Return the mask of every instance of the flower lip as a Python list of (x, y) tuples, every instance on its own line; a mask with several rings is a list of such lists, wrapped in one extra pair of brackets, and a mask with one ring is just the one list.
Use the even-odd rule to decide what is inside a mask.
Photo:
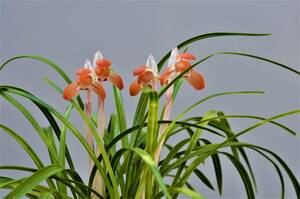
[(147, 70), (145, 71), (139, 75), (137, 80), (138, 84), (140, 84), (142, 86), (151, 85), (151, 81), (154, 80), (154, 75), (152, 71), (151, 70)]
[(103, 67), (97, 66), (95, 69), (95, 73), (101, 81), (105, 81), (110, 75), (111, 71), (109, 67)]
[(77, 84), (80, 89), (86, 89), (91, 85), (92, 81), (92, 80), (91, 76), (87, 75), (80, 75), (78, 79), (77, 80)]

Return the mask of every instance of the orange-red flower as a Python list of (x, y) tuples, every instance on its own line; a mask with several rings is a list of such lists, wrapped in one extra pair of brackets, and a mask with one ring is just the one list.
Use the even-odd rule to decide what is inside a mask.
[(157, 81), (159, 78), (158, 72), (157, 65), (152, 55), (150, 55), (147, 60), (146, 65), (144, 65), (140, 66), (135, 69), (134, 68), (133, 75), (138, 77), (137, 78), (132, 84), (131, 84), (129, 89), (131, 97), (132, 96), (134, 96), (138, 94), (142, 88), (148, 86), (154, 89), (155, 89)]
[(102, 101), (104, 101), (106, 94), (105, 90), (103, 86), (103, 81), (109, 80), (110, 82), (121, 90), (124, 86), (123, 85), (123, 81), (120, 75), (111, 70), (111, 61), (103, 58), (102, 54), (98, 51), (94, 57), (94, 63), (92, 68), (91, 62), (87, 60), (83, 68), (78, 69), (76, 72), (77, 78), (76, 82), (69, 84), (64, 90), (63, 97), (67, 100), (71, 100), (79, 94), (80, 90), (85, 90), (89, 89), (95, 92), (99, 96)]
[(80, 90), (85, 90), (90, 89), (97, 93), (100, 98), (104, 100), (106, 95), (103, 87), (101, 82), (97, 82), (93, 81), (92, 74), (92, 70), (90, 61), (87, 60), (83, 68), (78, 69), (76, 72), (77, 78), (76, 82), (74, 82), (68, 85), (67, 86), (64, 90), (63, 95), (64, 99), (68, 100), (72, 100), (73, 98), (79, 94)]
[(123, 81), (120, 75), (115, 72), (111, 69), (111, 64), (112, 62), (110, 60), (103, 58), (102, 54), (98, 51), (95, 55), (94, 59), (95, 73), (98, 78), (99, 81), (104, 81), (108, 80), (109, 81), (119, 89), (122, 90), (124, 86)]
[[(195, 56), (191, 54), (186, 52), (181, 54), (178, 53), (178, 49), (177, 48), (173, 48), (171, 54), (171, 56), (169, 60), (168, 66), (164, 71), (161, 76), (160, 81), (161, 85), (165, 85), (171, 82), (176, 76), (184, 71), (191, 66), (190, 60), (191, 62), (197, 58)], [(191, 68), (188, 72), (183, 75), (183, 77), (191, 86), (197, 90), (201, 90), (205, 87), (205, 83), (204, 79), (202, 75), (196, 71), (192, 69)]]

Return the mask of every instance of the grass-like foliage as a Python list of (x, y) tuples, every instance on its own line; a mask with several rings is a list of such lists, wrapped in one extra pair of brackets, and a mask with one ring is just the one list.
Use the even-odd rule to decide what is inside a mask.
[[(198, 199), (206, 198), (196, 189), (189, 179), (193, 174), (198, 180), (210, 189), (217, 191), (222, 195), (223, 183), (223, 175), (221, 157), (227, 158), (239, 174), (245, 189), (245, 195), (250, 199), (254, 199), (257, 190), (255, 177), (246, 151), (253, 151), (262, 157), (274, 168), (282, 188), (278, 190), (278, 198), (285, 198), (285, 184), (284, 179), (286, 175), (294, 188), (296, 197), (300, 199), (300, 187), (297, 179), (286, 163), (277, 154), (266, 148), (254, 144), (240, 141), (240, 137), (265, 124), (271, 124), (281, 129), (285, 133), (292, 135), (297, 134), (293, 130), (275, 120), (276, 119), (300, 113), (299, 109), (290, 111), (267, 118), (251, 115), (227, 115), (220, 110), (213, 110), (187, 119), (186, 114), (208, 100), (225, 96), (262, 94), (262, 91), (226, 91), (201, 98), (178, 115), (174, 119), (170, 119), (173, 104), (184, 80), (191, 85), (191, 89), (202, 90), (205, 86), (204, 77), (195, 69), (202, 63), (220, 54), (242, 56), (266, 62), (298, 75), (300, 72), (290, 67), (267, 58), (240, 52), (217, 52), (197, 60), (195, 56), (188, 52), (188, 46), (200, 40), (217, 37), (236, 36), (267, 36), (268, 34), (218, 32), (200, 35), (183, 42), (169, 52), (157, 63), (151, 55), (145, 64), (134, 70), (135, 79), (129, 88), (132, 97), (141, 93), (131, 126), (127, 120), (126, 111), (122, 98), (123, 81), (119, 74), (111, 68), (111, 61), (104, 58), (101, 53), (97, 52), (93, 62), (87, 61), (84, 67), (76, 71), (77, 79), (73, 82), (60, 66), (45, 58), (35, 55), (24, 55), (11, 58), (1, 65), (0, 70), (8, 67), (11, 62), (21, 59), (31, 59), (39, 61), (54, 69), (66, 82), (66, 88), (60, 88), (53, 80), (45, 79), (46, 83), (57, 92), (61, 93), (62, 97), (56, 100), (67, 100), (69, 105), (64, 112), (58, 111), (45, 101), (25, 90), (11, 85), (0, 85), (0, 96), (23, 114), (47, 148), (51, 165), (45, 165), (40, 157), (32, 147), (31, 143), (5, 124), (0, 124), (1, 132), (10, 136), (18, 143), (31, 158), (36, 167), (31, 168), (20, 165), (0, 165), (1, 170), (15, 170), (27, 172), (28, 176), (18, 179), (14, 179), (9, 176), (0, 176), (0, 189), (10, 190), (4, 199), (13, 199), (25, 197), (36, 199), (64, 198), (87, 199), (91, 198), (132, 199), (178, 198), (179, 194)], [(67, 145), (68, 134), (73, 134), (87, 153), (90, 161), (83, 164), (89, 164), (89, 181), (85, 183), (77, 169)], [(34, 104), (49, 121), (49, 127), (42, 127), (26, 107), (19, 102), (20, 97), (28, 100)], [(255, 124), (241, 131), (237, 132), (230, 127), (228, 118), (240, 118), (256, 120)], [(116, 112), (109, 115), (105, 114), (105, 102), (106, 92), (113, 92)], [(212, 161), (216, 179), (216, 184), (204, 173), (201, 166), (205, 161)], [(73, 122), (69, 120), (70, 114), (77, 114), (81, 117), (84, 128), (83, 132), (75, 127)], [(170, 138), (179, 133), (185, 134), (186, 138), (175, 143), (168, 142)], [(92, 110), (92, 95), (98, 96), (98, 109)], [(106, 81), (112, 83), (112, 91), (105, 91), (103, 85)], [(206, 134), (212, 134), (222, 141), (208, 140)], [(166, 155), (160, 156), (163, 149), (167, 151)]]

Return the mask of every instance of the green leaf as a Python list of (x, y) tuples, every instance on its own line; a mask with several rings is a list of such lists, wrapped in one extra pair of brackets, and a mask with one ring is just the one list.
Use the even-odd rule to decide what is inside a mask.
[[(78, 175), (74, 170), (68, 169), (64, 169), (64, 171), (62, 171), (68, 175), (72, 176), (72, 178), (76, 180), (73, 180), (67, 179), (69, 178), (55, 176), (55, 175), (50, 177), (51, 179), (55, 179), (61, 183), (67, 186), (71, 189), (72, 192), (77, 193), (82, 198), (86, 198), (86, 190), (89, 190), (94, 193), (100, 198), (102, 198), (96, 191), (91, 188), (87, 186), (79, 179), (79, 182), (78, 179), (77, 181), (78, 177), (73, 177)], [(28, 167), (16, 166), (12, 166), (8, 165), (10, 166), (0, 166), (0, 169), (17, 170), (21, 171), (36, 172), (37, 170), (33, 168)], [(46, 191), (54, 193), (56, 193), (56, 190), (54, 189), (50, 189), (42, 187), (39, 187), (39, 190), (42, 192)], [(12, 182), (11, 180), (5, 180), (4, 183), (6, 182), (10, 184), (18, 184), (16, 183), (17, 181), (19, 185), (22, 181), (24, 181), (25, 177), (24, 179), (19, 179), (14, 181), (16, 182)], [(76, 187), (73, 186), (72, 183), (76, 185)], [(61, 193), (63, 192), (59, 192), (60, 194), (64, 195), (66, 195)], [(80, 190), (78, 188), (79, 186)], [(0, 186), (1, 187), (2, 183)]]
[(295, 73), (300, 76), (300, 72), (290, 67), (270, 59), (265, 58), (254, 55), (249, 54), (245, 53), (237, 52), (218, 52), (209, 55), (187, 68), (181, 73), (174, 78), (169, 84), (161, 89), (159, 93), (159, 97), (161, 97), (168, 89), (170, 87), (176, 82), (179, 81), (180, 78), (191, 69), (195, 67), (208, 59), (216, 56), (217, 55), (227, 55), (225, 54), (235, 55), (244, 56), (260, 60), (268, 62)]
[[(222, 195), (223, 183), (223, 179), (221, 163), (220, 159), (218, 154), (217, 153), (212, 155), (211, 156), (214, 168), (217, 184), (218, 190), (220, 195)], [(208, 145), (208, 144), (212, 144), (211, 143), (209, 140), (205, 139), (201, 139), (204, 143)]]
[[(55, 151), (56, 155), (57, 153), (56, 144), (54, 138), (52, 128), (53, 127), (49, 126), (45, 128), (42, 128), (44, 132), (48, 138), (49, 141), (51, 146)], [(59, 162), (56, 162), (55, 158), (49, 151), (49, 156), (51, 160), (52, 164), (55, 164)]]
[(195, 169), (194, 172), (199, 179), (209, 188), (213, 190), (214, 190), (214, 188), (212, 184), (208, 178), (198, 169)]
[(51, 142), (48, 137), (29, 111), (22, 105), (16, 100), (12, 97), (5, 93), (1, 91), (0, 94), (0, 95), (13, 105), (21, 112), (23, 113), (23, 114), (33, 127), (41, 138), (45, 144), (49, 152), (54, 159), (54, 163), (57, 163), (58, 161), (57, 153)]
[(53, 199), (54, 198), (50, 192), (44, 192), (43, 194), (42, 192), (38, 198), (39, 199)]
[(224, 154), (233, 164), (239, 173), (243, 181), (247, 195), (248, 199), (253, 199), (255, 198), (254, 189), (253, 189), (251, 181), (246, 170), (242, 164), (241, 165), (240, 161), (230, 154), (225, 152), (219, 152), (220, 154)]
[(177, 187), (175, 188), (170, 188), (170, 191), (173, 192), (177, 193), (181, 193), (185, 194), (185, 195), (190, 197), (194, 199), (205, 199), (205, 197), (201, 195), (201, 194), (194, 191), (190, 189), (183, 187)]
[[(259, 150), (253, 147), (254, 148), (250, 148), (254, 150), (261, 155), (266, 159), (274, 166), (277, 173), (279, 177), (281, 185), (281, 199), (284, 199), (285, 192), (285, 188), (284, 179), (280, 169), (275, 162), (262, 152)], [(243, 147), (238, 147), (241, 148)]]
[[(64, 167), (65, 167), (65, 159), (66, 143), (66, 133), (67, 129), (66, 125), (63, 125), (61, 129), (60, 139), (59, 152), (59, 161), (61, 166)], [(65, 113), (64, 117), (65, 117), (67, 121), (69, 117), (73, 108), (73, 106), (71, 105), (69, 105), (66, 112)]]
[(63, 170), (63, 168), (59, 166), (54, 165), (50, 165), (39, 170), (19, 185), (11, 192), (6, 196), (5, 195), (5, 199), (16, 199), (20, 198), (24, 195), (31, 190), (40, 183), (52, 175)]
[[(192, 136), (188, 146), (187, 150), (186, 150), (184, 155), (186, 155), (192, 152), (198, 141), (200, 136), (201, 136), (202, 131), (203, 130), (199, 128), (198, 130), (197, 128)], [(186, 162), (183, 162), (179, 168), (178, 169), (176, 173), (176, 177), (174, 179), (172, 183), (172, 186), (175, 186), (180, 178), (180, 176), (185, 166)], [(206, 112), (202, 119), (205, 120), (206, 120), (213, 118), (217, 115), (217, 112), (215, 111), (209, 111), (207, 112)], [(206, 127), (207, 126), (209, 122), (207, 121), (205, 122), (200, 123), (201, 128), (202, 127)], [(176, 198), (176, 195), (175, 196)]]
[[(138, 124), (143, 124), (146, 119), (145, 117), (147, 108), (148, 99), (149, 95), (144, 93), (143, 92), (139, 100), (135, 113), (133, 121), (133, 126), (140, 125)], [(134, 144), (139, 136), (141, 132), (141, 129), (138, 129), (132, 136), (131, 142), (131, 146), (134, 146)]]
[(26, 152), (31, 158), (35, 164), (38, 168), (43, 168), (44, 166), (42, 162), (39, 157), (33, 149), (25, 140), (25, 139), (11, 129), (1, 124), (0, 123), (0, 128), (5, 131), (0, 131), (4, 133), (5, 132), (9, 135), (16, 141), (20, 144), (20, 145)]
[(241, 94), (261, 94), (264, 92), (260, 91), (240, 91), (236, 92), (224, 92), (211, 95), (204, 98), (198, 101), (186, 109), (176, 117), (161, 136), (159, 140), (158, 145), (160, 142), (164, 142), (167, 135), (170, 133), (176, 122), (177, 121), (183, 117), (186, 114), (190, 111), (192, 110), (199, 105), (208, 100), (213, 98), (226, 95)]
[[(115, 104), (117, 113), (118, 121), (119, 128), (121, 132), (127, 129), (126, 118), (124, 108), (122, 96), (120, 90), (114, 86), (113, 85), (113, 90), (114, 94)], [(127, 146), (128, 144), (128, 139), (126, 135), (123, 140), (122, 138), (122, 142), (123, 146)]]
[[(117, 190), (117, 184), (115, 176), (110, 164), (109, 160), (108, 155), (105, 149), (103, 140), (99, 136), (97, 131), (93, 125), (92, 119), (88, 118), (87, 116), (82, 109), (78, 106), (74, 100), (71, 101), (71, 102), (74, 107), (78, 112), (81, 117), (91, 131), (92, 134), (95, 139), (97, 146), (100, 152), (103, 156), (104, 163), (107, 170), (110, 176), (112, 184), (113, 184), (114, 192), (113, 196), (115, 194), (117, 194), (118, 196), (119, 192)], [(48, 80), (48, 83), (55, 89), (56, 89), (59, 93), (61, 89), (53, 82), (50, 80)], [(101, 175), (104, 175), (104, 173), (101, 173)]]
[(139, 148), (129, 148), (126, 150), (130, 150), (134, 152), (140, 156), (147, 165), (151, 171), (160, 187), (163, 192), (168, 199), (171, 199), (171, 197), (167, 189), (166, 185), (165, 185), (162, 177), (156, 166), (155, 162), (154, 161), (148, 153), (143, 150)]
[[(113, 190), (111, 186), (110, 182), (98, 160), (93, 151), (89, 145), (85, 140), (85, 139), (75, 127), (68, 121), (58, 112), (53, 108), (43, 101), (34, 96), (27, 92), (19, 88), (14, 87), (10, 86), (0, 86), (1, 93), (8, 92), (14, 93), (14, 94), (22, 96), (31, 100), (50, 111), (52, 113), (61, 121), (65, 124), (76, 137), (84, 147), (90, 156), (93, 160), (103, 178), (108, 190), (111, 195), (112, 196), (119, 193)], [(91, 123), (85, 116), (82, 110), (75, 104), (73, 104), (77, 109), (81, 115), (85, 121), (90, 127)], [(92, 132), (96, 133), (94, 128)], [(108, 161), (106, 158), (106, 163), (108, 163)], [(113, 171), (109, 169), (110, 173)], [(109, 166), (108, 164), (106, 165)]]
[(237, 52), (221, 52), (217, 54), (224, 54), (235, 55), (248, 57), (264, 61), (271, 63), (275, 65), (277, 65), (296, 74), (300, 75), (300, 72), (299, 71), (294, 69), (290, 67), (273, 60), (266, 58), (254, 55), (248, 54), (249, 53)]
[[(180, 49), (190, 44), (204, 39), (217, 37), (230, 36), (267, 36), (272, 34), (267, 33), (267, 34), (249, 33), (243, 33), (225, 32), (215, 32), (213, 33), (208, 33), (196, 36), (184, 41), (176, 46), (178, 47), (176, 48)], [(158, 64), (158, 68), (160, 71), (164, 64), (170, 56), (171, 55), (171, 51), (169, 51), (161, 60)]]
[[(61, 68), (56, 64), (50, 60), (41, 56), (37, 55), (20, 55), (22, 56), (17, 56), (10, 59), (6, 61), (0, 66), (0, 70), (1, 70), (9, 63), (18, 59), (31, 59), (39, 61), (46, 64), (55, 70), (67, 83), (71, 83), (72, 82), (71, 80)], [(81, 99), (79, 95), (77, 99), (79, 104), (82, 109), (84, 107)]]

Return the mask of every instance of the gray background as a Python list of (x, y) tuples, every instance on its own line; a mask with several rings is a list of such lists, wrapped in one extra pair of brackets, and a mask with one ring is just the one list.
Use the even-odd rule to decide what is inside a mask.
[[(131, 72), (134, 67), (144, 63), (150, 53), (159, 60), (168, 50), (180, 42), (193, 36), (209, 32), (222, 31), (274, 33), (268, 37), (233, 37), (209, 39), (194, 44), (189, 50), (200, 58), (218, 51), (243, 51), (275, 59), (299, 70), (299, 2), (295, 1), (260, 2), (256, 1), (211, 1), (175, 2), (171, 1), (159, 2), (61, 2), (33, 2), (1, 1), (1, 57), (3, 61), (13, 56), (25, 54), (39, 54), (57, 62), (73, 79), (75, 69), (81, 66), (87, 58), (92, 59), (94, 52), (99, 48), (106, 57), (113, 60), (114, 67), (124, 78), (126, 85), (123, 95), (129, 124), (131, 121), (138, 98), (129, 97), (127, 88), (132, 80)], [(229, 96), (209, 101), (195, 109), (190, 115), (199, 115), (210, 109), (222, 110), (229, 114), (250, 114), (268, 117), (299, 108), (299, 79), (296, 75), (264, 62), (237, 56), (220, 55), (207, 61), (197, 68), (205, 76), (207, 87), (203, 92), (196, 92), (186, 83), (175, 104), (174, 117), (190, 104), (207, 95), (223, 91), (252, 90), (266, 90), (266, 95), (240, 96)], [(42, 77), (48, 77), (63, 87), (65, 84), (59, 76), (45, 65), (32, 60), (18, 60), (1, 72), (1, 83), (22, 86), (48, 102), (59, 110), (64, 111), (68, 104), (54, 91), (42, 81)], [(265, 125), (242, 137), (241, 140), (261, 145), (271, 149), (282, 156), (299, 178), (299, 136), (290, 136), (272, 125)], [(49, 164), (48, 155), (40, 139), (22, 115), (8, 103), (1, 99), (1, 122), (22, 135), (30, 142), (43, 158), (44, 162)], [(256, 154), (249, 152), (256, 176), (259, 189), (258, 198), (278, 198), (280, 193), (278, 178), (272, 166)], [(34, 166), (29, 158), (13, 139), (1, 133), (1, 164), (7, 165), (18, 164), (26, 166)], [(224, 198), (245, 198), (242, 182), (230, 162), (223, 158), (224, 184)], [(87, 180), (87, 154), (72, 135), (68, 135), (69, 146), (78, 170)], [(192, 176), (192, 184), (208, 198), (219, 198), (218, 194), (209, 190)], [(253, 120), (231, 119), (234, 130), (239, 131), (257, 122)], [(299, 116), (291, 116), (280, 121), (299, 132)], [(46, 120), (29, 102), (22, 100), (43, 127), (47, 125)], [(111, 94), (109, 94), (106, 105), (108, 114), (115, 110)], [(287, 198), (295, 198), (291, 184), (286, 177), (287, 186), (286, 190)], [(214, 182), (214, 176), (208, 161), (202, 168)], [(27, 174), (0, 171), (2, 175), (21, 176)], [(81, 129), (81, 122), (75, 113), (71, 118)], [(182, 134), (171, 140), (174, 144), (186, 135)], [(207, 133), (203, 135), (216, 141), (215, 137), (209, 136)]]

